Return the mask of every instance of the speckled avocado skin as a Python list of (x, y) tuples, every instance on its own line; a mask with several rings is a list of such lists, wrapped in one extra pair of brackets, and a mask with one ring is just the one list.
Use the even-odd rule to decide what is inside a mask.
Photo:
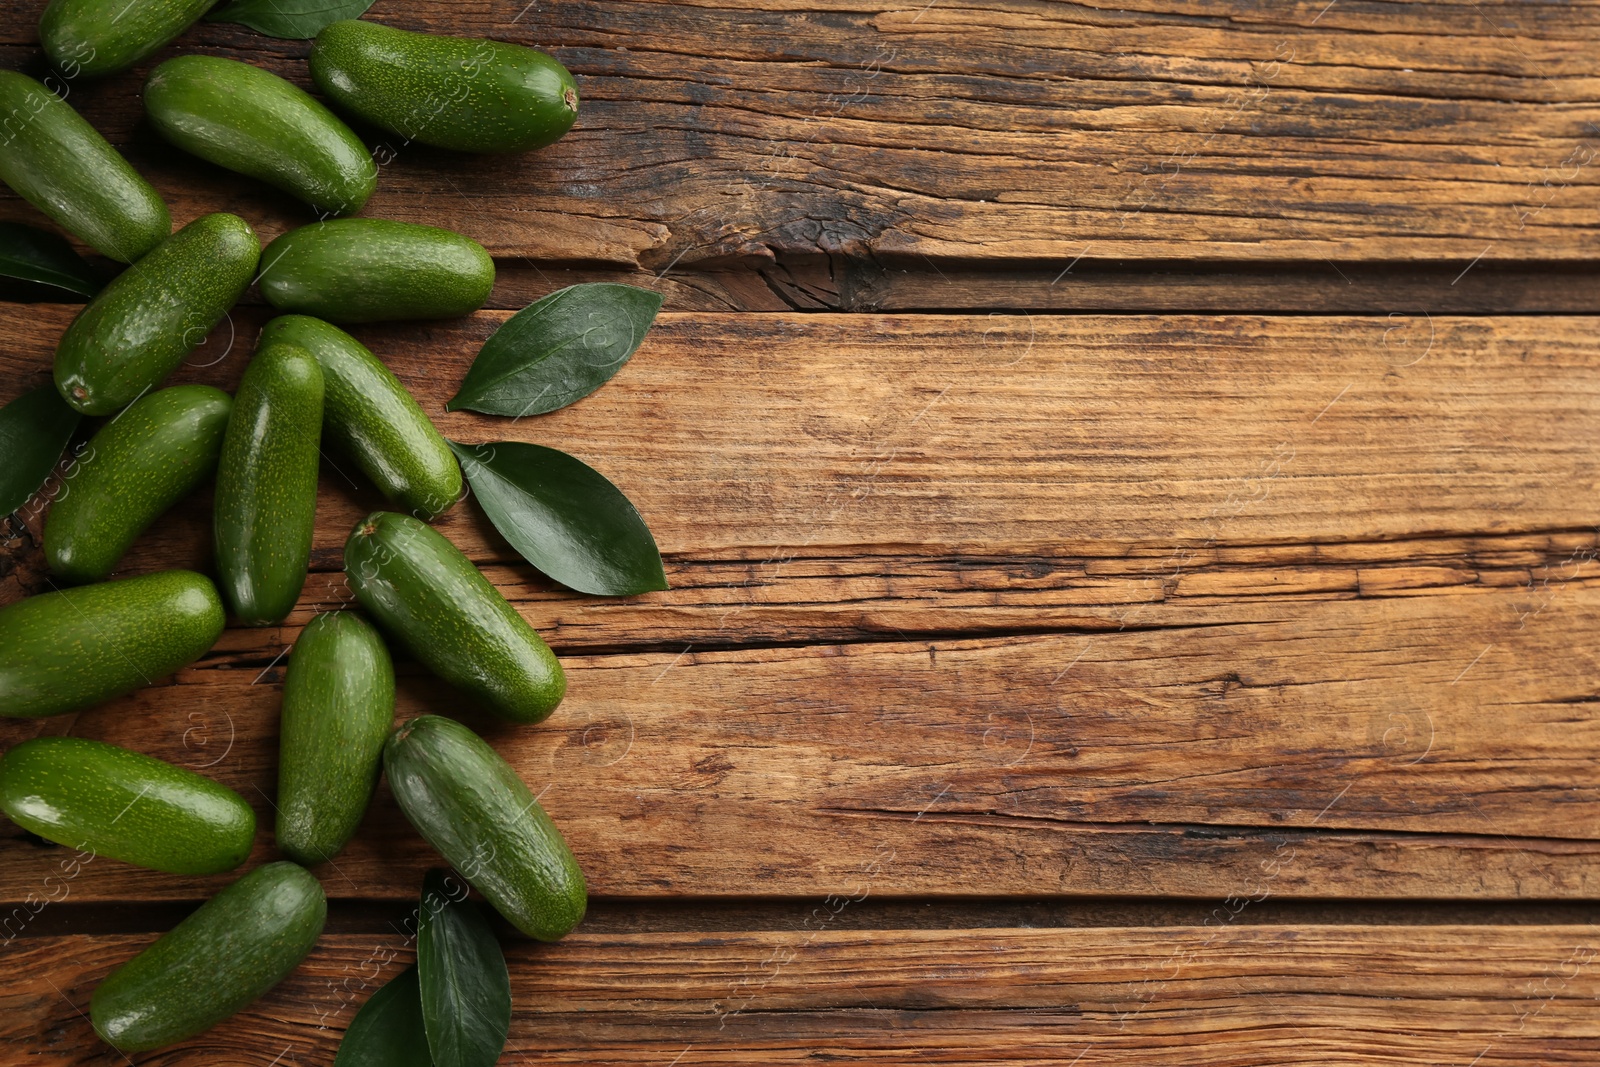
[(199, 1034), (246, 1007), (285, 978), (312, 949), (326, 922), (326, 899), (317, 878), (294, 863), (282, 861), (259, 866), (217, 894), (148, 948), (110, 974), (93, 992), (89, 1014), (95, 1031), (106, 1042), (124, 1053), (157, 1049)]
[(232, 308), (251, 281), (259, 258), (260, 244), (249, 224), (235, 215), (220, 213), (204, 216), (183, 227), (111, 282), (76, 317), (57, 344), (54, 372), (56, 385), (66, 402), (87, 416), (109, 415), (119, 410), (170, 375)]
[(324, 386), (322, 370), (314, 357), (299, 346), (281, 343), (260, 347), (246, 370), (234, 400), (218, 466), (214, 511), (214, 542), (221, 589), (234, 615), (246, 625), (274, 625), (290, 613), (306, 579), (315, 513)]
[(241, 795), (212, 779), (152, 757), (98, 741), (73, 737), (40, 737), (15, 746), (0, 761), (0, 808), (13, 822), (46, 839), (68, 847), (163, 872), (190, 875), (215, 874), (235, 868), (249, 856), (255, 831), (255, 813)]
[(171, 571), (31, 596), (0, 609), (0, 716), (25, 718), (55, 715), (87, 707), (146, 686), (202, 656), (215, 642), (224, 628), (224, 611), (212, 581), (190, 570)]
[(384, 749), (384, 764), (390, 786), (407, 819), (509, 922), (527, 935), (546, 942), (558, 939), (578, 925), (586, 911), (586, 886), (582, 872), (561, 834), (514, 770), (485, 741), (459, 722), (438, 716), (420, 716), (395, 729)]
[(363, 608), (386, 632), (399, 639), (417, 659), (444, 680), (484, 700), (490, 709), (511, 722), (530, 724), (546, 719), (563, 697), (566, 684), (563, 669), (543, 640), (459, 549), (435, 529), (412, 517), (377, 511), (357, 524), (345, 545), (346, 579)]
[(457, 317), (481, 308), (493, 286), (495, 274), (493, 260), (479, 243), (450, 230), (389, 220), (360, 218), (319, 222), (287, 232), (270, 243), (262, 254), (259, 284), (262, 295), (278, 310), (305, 314), (340, 323)]
[(83, 76), (98, 77), (122, 70), (153, 54), (199, 19), (216, 0), (51, 0), (41, 16), (39, 27), (41, 46), (54, 65), (69, 77)]
[(356, 339), (331, 324), (307, 316), (291, 315), (271, 319), (263, 329), (261, 343), (286, 342), (298, 344), (314, 355), (323, 369), (326, 385), (323, 438), (353, 458), (359, 467), (387, 498), (428, 522), (454, 505), (462, 493), (462, 473), (453, 454), (426, 414), (393, 373)]
[(442, 36), (405, 31), (366, 21), (346, 20), (330, 24), (317, 35), (309, 60), (313, 80), (336, 107), (402, 138), (396, 150), (411, 142), (467, 152), (512, 152), (533, 149), (555, 142), (571, 128), (578, 111), (578, 95), (572, 75), (549, 55), (518, 45), (485, 39)]
[(354, 611), (319, 614), (303, 630), (290, 653), (284, 679), (280, 735), (276, 832), (277, 847), (288, 857), (307, 865), (331, 860), (356, 831), (377, 783), (383, 746), (394, 719), (395, 681), (391, 658), (379, 634)]
[(147, 394), (105, 425), (76, 459), (50, 509), (44, 532), (44, 551), (52, 571), (71, 582), (99, 581), (109, 574), (139, 534), (172, 505), (194, 490), (214, 472), (232, 405), (229, 395), (206, 385), (182, 385)]
[(159, 195), (105, 139), (67, 103), (36, 80), (10, 70), (0, 72), (0, 180), (52, 220), (102, 254), (124, 263), (133, 262), (163, 241), (172, 230), (168, 209)]
[(172, 144), (212, 163), (264, 181), (306, 202), (320, 213), (340, 215), (359, 211), (376, 188), (377, 167), (366, 147), (342, 121), (303, 90), (266, 70), (232, 59), (187, 54), (167, 61), (154, 68), (144, 86), (145, 110), (154, 128)]

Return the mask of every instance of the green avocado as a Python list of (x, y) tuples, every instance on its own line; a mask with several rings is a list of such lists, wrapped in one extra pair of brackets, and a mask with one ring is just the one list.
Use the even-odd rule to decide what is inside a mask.
[(516, 928), (538, 940), (556, 941), (579, 924), (587, 908), (584, 875), (560, 833), (515, 771), (483, 739), (455, 720), (430, 715), (413, 719), (396, 729), (384, 748), (384, 765), (390, 787), (404, 814), (421, 835)]
[(66, 102), (41, 83), (12, 70), (0, 73), (0, 180), (55, 223), (103, 255), (129, 264), (161, 243), (172, 232), (168, 209), (159, 194), (103, 137)]
[(97, 77), (123, 70), (150, 56), (193, 24), (214, 4), (216, 0), (51, 0), (41, 17), (39, 27), (40, 40), (47, 57), (69, 78), (82, 76)]
[(296, 343), (314, 355), (323, 369), (326, 386), (323, 437), (350, 456), (386, 497), (427, 522), (452, 507), (462, 494), (462, 473), (453, 453), (424, 412), (394, 374), (355, 338), (336, 327), (315, 318), (293, 315), (274, 318), (263, 328), (261, 344), (283, 342)]
[(0, 717), (27, 718), (55, 715), (88, 707), (146, 686), (199, 658), (212, 647), (224, 628), (224, 611), (212, 581), (190, 570), (170, 571), (31, 596), (0, 609)]
[(260, 291), (267, 301), (281, 311), (297, 312), (340, 323), (459, 317), (480, 308), (491, 292), (495, 276), (494, 262), (480, 244), (450, 230), (389, 220), (360, 218), (319, 222), (283, 234), (268, 245), (261, 256)]
[(339, 216), (360, 210), (377, 186), (377, 165), (361, 141), (339, 118), (297, 86), (263, 69), (236, 60), (200, 55), (183, 55), (162, 63), (152, 71), (143, 88), (146, 112), (154, 128), (173, 145), (217, 165), (266, 182), (306, 202), (320, 213)]
[(243, 1009), (285, 978), (311, 951), (326, 922), (326, 899), (317, 879), (297, 864), (281, 861), (259, 866), (221, 891), (158, 940), (109, 975), (93, 992), (89, 1014), (95, 1031), (106, 1042), (124, 1053), (156, 1049), (202, 1033)]
[(214, 472), (232, 403), (227, 394), (205, 385), (181, 385), (147, 394), (103, 427), (77, 459), (48, 513), (43, 538), (45, 555), (53, 572), (72, 582), (100, 581), (109, 574), (138, 535), (171, 506), (194, 490)]
[(261, 250), (255, 233), (242, 218), (221, 212), (202, 217), (184, 226), (111, 282), (75, 318), (57, 344), (54, 370), (56, 386), (68, 404), (87, 416), (109, 415), (121, 409), (169, 376), (227, 314), (251, 282)]
[(79, 850), (163, 872), (188, 875), (215, 874), (235, 868), (250, 855), (256, 818), (249, 804), (234, 790), (189, 770), (116, 746), (84, 738), (51, 736), (32, 739), (11, 748), (0, 762), (0, 808), (14, 823), (46, 839)]
[(303, 630), (290, 653), (283, 686), (278, 782), (276, 836), (279, 849), (290, 858), (308, 865), (331, 860), (355, 832), (365, 812), (379, 776), (382, 749), (395, 715), (395, 679), (390, 656), (379, 634), (353, 611), (317, 615)]
[(335, 106), (405, 140), (395, 150), (412, 141), (465, 152), (516, 152), (545, 146), (561, 138), (575, 122), (579, 100), (573, 76), (551, 56), (527, 47), (493, 40), (414, 33), (356, 19), (331, 23), (317, 35), (309, 60), (313, 80)]
[(307, 577), (317, 492), (324, 385), (322, 370), (314, 357), (295, 344), (269, 344), (258, 349), (241, 380), (223, 442), (218, 468), (214, 508), (214, 545), (221, 588), (234, 615), (247, 626), (272, 625), (282, 621), (292, 609)]
[(547, 718), (563, 697), (567, 681), (558, 660), (535, 631), (468, 559), (437, 530), (412, 517), (377, 511), (357, 523), (345, 546), (346, 580), (367, 613), (439, 677), (486, 702), (490, 710), (512, 722), (531, 724)]

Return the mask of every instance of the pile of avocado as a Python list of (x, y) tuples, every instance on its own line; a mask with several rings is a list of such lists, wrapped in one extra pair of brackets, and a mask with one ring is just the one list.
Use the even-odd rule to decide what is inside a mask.
[[(129, 266), (87, 305), (59, 339), (53, 377), (64, 401), (85, 416), (111, 416), (72, 463), (43, 531), (46, 560), (65, 587), (0, 609), (0, 715), (25, 718), (65, 714), (131, 692), (199, 659), (221, 635), (227, 612), (246, 625), (279, 625), (295, 606), (308, 572), (322, 441), (350, 457), (400, 512), (376, 512), (359, 522), (344, 547), (348, 586), (368, 617), (432, 671), (516, 724), (543, 721), (565, 695), (564, 671), (542, 639), (457, 548), (428, 524), (462, 497), (462, 474), (447, 444), (395, 375), (337, 324), (466, 315), (487, 300), (495, 265), (479, 244), (447, 230), (389, 220), (335, 218), (361, 209), (377, 185), (374, 157), (335, 113), (283, 78), (236, 60), (184, 55), (156, 66), (144, 87), (145, 108), (156, 131), (184, 151), (292, 193), (320, 219), (261, 248), (252, 227), (233, 214), (208, 214), (175, 232), (159, 194), (60, 96), (26, 75), (0, 70), (0, 179), (86, 245)], [(157, 1048), (204, 1031), (269, 990), (311, 950), (327, 914), (321, 885), (303, 866), (330, 861), (356, 831), (382, 771), (411, 823), (515, 927), (536, 939), (559, 939), (583, 918), (585, 881), (567, 845), (520, 778), (479, 736), (452, 719), (424, 715), (393, 729), (396, 678), (384, 639), (354, 610), (316, 616), (296, 641), (284, 675), (276, 836), (283, 855), (234, 882), (96, 988), (90, 1016), (101, 1038), (124, 1052)], [(556, 141), (574, 122), (578, 97), (570, 74), (548, 55), (509, 43), (424, 35), (350, 19), (323, 28), (309, 56), (313, 80), (337, 109), (409, 142), (469, 152), (523, 151)], [(58, 843), (166, 873), (203, 875), (236, 869), (252, 851), (256, 817), (247, 801), (219, 782), (142, 754), (80, 737), (41, 737), (15, 746), (0, 761), (0, 810), (25, 829)], [(66, 79), (109, 75), (148, 57), (202, 15), (214, 0), (51, 0), (39, 27), (46, 54)], [(214, 473), (216, 581), (187, 569), (105, 582), (139, 533)], [(235, 396), (201, 384), (158, 388), (255, 282), (281, 316), (268, 323)]]

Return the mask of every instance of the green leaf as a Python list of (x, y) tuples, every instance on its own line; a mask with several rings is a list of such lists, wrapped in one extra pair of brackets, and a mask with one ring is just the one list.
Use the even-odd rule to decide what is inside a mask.
[(47, 479), (82, 417), (64, 402), (53, 384), (48, 384), (24, 394), (0, 409), (0, 511), (0, 516), (10, 515), (26, 503)]
[(511, 995), (508, 972), (500, 945), (480, 906), (464, 897), (454, 900), (446, 884), (447, 872), (433, 869), (424, 879), (423, 904), (419, 911), (417, 968), (427, 1044), (436, 1067), (493, 1067), (505, 1046), (511, 1019)]
[(568, 405), (594, 392), (617, 372), (638, 348), (662, 304), (661, 293), (615, 283), (588, 283), (567, 287), (547, 296), (512, 316), (482, 347), (456, 396), (447, 403), (446, 410), (467, 409), (485, 413), (518, 417), (547, 413)]
[(503, 442), (472, 446), (450, 441), (473, 490), (494, 526), (518, 552), (543, 573), (574, 590), (591, 594), (619, 596), (669, 588), (654, 539), (636, 509), (612, 483), (578, 459), (551, 448), (519, 442)]
[(0, 276), (51, 287), (85, 297), (93, 297), (104, 285), (95, 270), (79, 256), (65, 239), (56, 234), (15, 222), (0, 222)]
[(234, 0), (208, 15), (206, 21), (242, 24), (269, 36), (287, 39), (312, 39), (326, 26), (336, 21), (359, 18), (375, 0)]
[(351, 1022), (337, 1052), (333, 1067), (434, 1067), (426, 1038), (419, 988), (418, 967), (412, 966), (378, 989), (365, 1003)]

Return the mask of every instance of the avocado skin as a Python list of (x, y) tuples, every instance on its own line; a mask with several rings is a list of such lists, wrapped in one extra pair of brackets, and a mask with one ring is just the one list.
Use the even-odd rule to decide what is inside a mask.
[(309, 59), (312, 76), (322, 93), (338, 108), (402, 138), (431, 146), (473, 153), (517, 152), (542, 147), (559, 139), (571, 128), (577, 116), (578, 94), (572, 75), (552, 57), (528, 47), (492, 40), (415, 33), (361, 20), (342, 20), (325, 27), (316, 38)]
[(362, 218), (322, 221), (285, 233), (269, 244), (261, 256), (260, 293), (280, 311), (303, 313), (336, 323), (349, 323), (458, 317), (480, 308), (492, 290), (495, 274), (494, 262), (480, 244), (453, 231), (391, 220)]
[(187, 224), (107, 285), (75, 318), (57, 344), (54, 371), (56, 385), (67, 403), (82, 413), (93, 416), (113, 414), (165, 379), (227, 314), (251, 282), (261, 250), (255, 232), (238, 216), (217, 212)]
[(369, 616), (439, 677), (484, 701), (489, 709), (508, 721), (530, 725), (546, 719), (563, 697), (567, 683), (559, 662), (537, 633), (455, 546), (435, 529), (412, 517), (379, 511), (358, 522), (345, 545), (346, 580)]
[(578, 925), (586, 910), (586, 888), (583, 874), (561, 834), (514, 770), (483, 739), (455, 720), (430, 715), (413, 719), (395, 730), (384, 748), (384, 764), (390, 786), (405, 815), (422, 836), (518, 930), (541, 941), (555, 941)]
[(214, 510), (214, 544), (220, 587), (232, 613), (245, 625), (258, 626), (278, 624), (291, 612), (306, 579), (313, 533), (318, 477), (324, 381), (319, 363), (300, 346), (279, 343), (260, 347), (243, 375), (227, 427), (218, 466)]
[(394, 374), (363, 345), (339, 328), (309, 316), (291, 315), (272, 319), (263, 329), (261, 343), (288, 342), (298, 344), (317, 357), (325, 378), (323, 438), (350, 456), (385, 497), (427, 522), (453, 506), (463, 493), (462, 473), (452, 451), (419, 405)]
[(250, 1004), (286, 977), (312, 949), (326, 922), (326, 899), (317, 879), (295, 863), (280, 861), (259, 866), (222, 890), (149, 947), (110, 974), (93, 992), (90, 1010), (92, 1025), (101, 1039), (124, 1053), (153, 1050), (204, 1032)]
[(88, 707), (144, 687), (201, 657), (216, 641), (224, 628), (224, 612), (215, 587), (206, 576), (187, 570), (169, 571), (31, 596), (0, 609), (0, 717), (29, 718), (56, 715)]
[(0, 180), (54, 222), (104, 256), (129, 264), (160, 244), (172, 232), (169, 211), (159, 194), (104, 138), (66, 102), (34, 79), (13, 71), (0, 71)]
[(283, 684), (276, 831), (277, 846), (286, 856), (308, 866), (333, 858), (356, 831), (378, 781), (383, 745), (394, 719), (395, 681), (391, 659), (379, 634), (354, 611), (343, 611), (318, 615), (305, 627), (290, 653)]
[(209, 162), (268, 183), (304, 201), (320, 213), (342, 215), (360, 210), (377, 187), (377, 166), (364, 145), (338, 117), (300, 88), (266, 70), (232, 59), (187, 54), (162, 63), (151, 72), (144, 86), (145, 109), (153, 127), (170, 143)]
[(150, 393), (131, 405), (93, 437), (48, 513), (43, 539), (46, 558), (53, 572), (72, 582), (100, 581), (107, 577), (139, 534), (171, 506), (194, 490), (214, 472), (232, 403), (227, 393), (205, 385), (182, 385)]
[(216, 781), (158, 759), (109, 744), (81, 737), (35, 737), (10, 749), (0, 763), (0, 809), (16, 824), (52, 842), (153, 870), (182, 875), (207, 875), (234, 869), (250, 855), (255, 828), (255, 813), (239, 794)]
[(41, 17), (39, 27), (41, 45), (54, 65), (71, 76), (99, 77), (128, 68), (159, 50), (200, 18), (216, 0), (51, 0)]

